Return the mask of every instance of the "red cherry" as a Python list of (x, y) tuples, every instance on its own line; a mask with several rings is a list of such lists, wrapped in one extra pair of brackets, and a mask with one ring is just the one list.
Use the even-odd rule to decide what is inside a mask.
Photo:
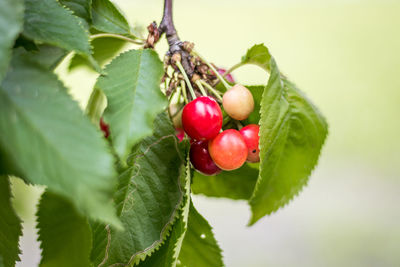
[(259, 126), (255, 124), (251, 124), (244, 127), (240, 130), (240, 132), (243, 137), (245, 142), (248, 149), (248, 153), (247, 160), (249, 162), (255, 163), (260, 161), (259, 152), (260, 152), (259, 147)]
[(110, 133), (109, 129), (109, 125), (108, 124), (104, 122), (103, 118), (101, 118), (100, 121), (100, 127), (101, 131), (103, 131), (105, 139), (106, 137), (107, 139)]
[(179, 140), (180, 143), (184, 138), (185, 134), (184, 135), (184, 130), (180, 128), (176, 128), (175, 133), (176, 136)]
[(242, 166), (246, 160), (248, 154), (248, 150), (245, 142), (242, 136), (239, 131), (232, 129), (228, 129), (219, 134), (218, 136), (209, 142), (209, 150), (211, 157), (217, 166), (224, 170), (233, 170), (238, 168)]
[(192, 101), (185, 106), (183, 110), (182, 117), (182, 123), (184, 131), (192, 138), (196, 140), (208, 140), (213, 138), (217, 136), (222, 126), (223, 117), (222, 112), (217, 102), (213, 98), (206, 96), (201, 96)]
[(208, 149), (208, 141), (204, 141), (202, 140), (200, 141), (196, 141), (191, 144), (190, 153), (190, 160), (194, 167), (194, 168), (200, 172), (205, 175), (215, 175), (221, 172), (221, 169), (215, 164), (210, 156)]
[[(235, 81), (232, 75), (230, 73), (228, 74), (227, 74), (225, 78), (226, 78), (226, 80), (230, 83), (235, 83)], [(226, 71), (226, 70), (222, 68), (218, 68), (217, 70), (219, 74), (224, 75)]]

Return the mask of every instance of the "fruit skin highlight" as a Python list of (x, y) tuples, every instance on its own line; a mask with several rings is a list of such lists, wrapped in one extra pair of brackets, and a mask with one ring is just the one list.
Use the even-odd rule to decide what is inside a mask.
[(248, 149), (248, 152), (247, 161), (253, 163), (259, 162), (260, 160), (259, 151), (260, 153), (259, 146), (259, 125), (253, 124), (251, 124), (244, 127), (240, 130), (240, 132), (243, 137), (245, 142)]
[(209, 140), (217, 136), (222, 127), (223, 117), (221, 109), (218, 104), (213, 98), (206, 96), (201, 96), (192, 101), (185, 106), (182, 113), (182, 123), (184, 131), (188, 134), (188, 136), (196, 140)]
[(210, 141), (208, 146), (211, 157), (215, 163), (218, 167), (224, 170), (234, 170), (241, 167), (247, 159), (248, 153), (248, 149), (244, 140), (240, 132), (234, 129), (228, 129), (219, 134), (218, 136)]
[(215, 175), (221, 172), (221, 169), (215, 164), (210, 155), (208, 149), (208, 141), (200, 140), (202, 141), (196, 141), (191, 144), (190, 151), (190, 160), (195, 169), (201, 173), (208, 176), (213, 175)]
[(234, 119), (239, 120), (243, 120), (247, 118), (254, 109), (254, 100), (252, 95), (250, 91), (245, 87), (239, 84), (236, 84), (223, 95), (223, 105), (224, 109), (228, 115)]

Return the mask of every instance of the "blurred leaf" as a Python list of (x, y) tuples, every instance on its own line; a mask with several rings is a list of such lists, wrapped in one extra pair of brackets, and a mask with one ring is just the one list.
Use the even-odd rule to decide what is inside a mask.
[(155, 266), (160, 267), (165, 267), (176, 266), (178, 258), (187, 229), (188, 223), (189, 210), (191, 202), (190, 195), (190, 173), (191, 173), (189, 160), (187, 157), (186, 166), (186, 177), (182, 182), (185, 194), (184, 193), (182, 204), (178, 218), (175, 222), (172, 228), (171, 232), (169, 236), (159, 249), (152, 254), (137, 266), (144, 267), (146, 266), (151, 267)]
[(25, 0), (25, 12), (24, 35), (31, 39), (60, 47), (70, 51), (74, 51), (78, 53), (89, 57), (91, 53), (91, 50), (88, 33), (84, 28), (77, 17), (73, 16), (71, 11), (65, 9), (55, 0), (41, 0), (40, 4), (35, 0)]
[(23, 0), (2, 0), (0, 3), (0, 42), (0, 82), (4, 78), (11, 56), (11, 50), (18, 35), (22, 29), (23, 23)]
[(14, 48), (22, 47), (27, 51), (37, 51), (39, 50), (37, 46), (34, 41), (27, 38), (24, 35), (20, 35), (16, 40), (14, 46)]
[(224, 266), (222, 258), (222, 252), (215, 238), (211, 227), (205, 218), (199, 214), (191, 202), (189, 214), (188, 226), (179, 256), (180, 264), (177, 266), (198, 267), (220, 267)]
[(58, 81), (56, 76), (45, 68), (21, 56), (16, 55), (13, 59), (10, 70), (0, 87), (0, 149), (6, 157), (16, 174), (35, 184), (47, 185), (49, 189), (69, 198), (78, 208), (82, 212), (89, 214), (92, 218), (116, 225), (119, 225), (112, 202), (112, 197), (115, 180), (114, 179), (113, 159), (101, 134), (83, 113), (76, 102), (71, 99), (63, 85)]
[(129, 163), (131, 163), (128, 169), (120, 175), (118, 190), (114, 198), (118, 210), (118, 214), (126, 231), (117, 231), (107, 226), (98, 225), (94, 226), (92, 260), (96, 266), (101, 264), (105, 266), (116, 265), (130, 265), (149, 255), (163, 243), (179, 213), (182, 203), (184, 192), (181, 185), (181, 180), (185, 179), (186, 173), (184, 164), (185, 160), (177, 139), (174, 134), (174, 129), (166, 113), (161, 113), (154, 122), (154, 135), (143, 140), (136, 148), (132, 154)]
[(165, 97), (162, 93), (159, 86), (163, 72), (163, 66), (156, 52), (152, 50), (147, 49), (145, 50), (131, 50), (120, 55), (113, 60), (105, 69), (105, 75), (98, 78), (95, 88), (101, 89), (106, 96), (108, 105), (104, 112), (104, 121), (110, 125), (111, 136), (115, 150), (122, 159), (124, 161), (131, 148), (143, 138), (152, 134), (153, 126), (153, 122), (156, 115), (165, 109), (167, 101)]
[(52, 70), (58, 65), (67, 54), (67, 51), (58, 47), (47, 45), (38, 45), (37, 50), (27, 51), (20, 49), (16, 49), (14, 53), (19, 55), (19, 57), (26, 58), (38, 64), (47, 69)]
[(42, 196), (38, 208), (37, 217), (39, 233), (38, 239), (41, 243), (42, 257), (40, 264), (41, 267), (91, 267), (90, 257), (91, 245), (91, 230), (86, 218), (81, 215), (71, 203), (62, 197), (53, 193), (45, 192)]
[(14, 210), (11, 203), (11, 190), (9, 180), (9, 178), (4, 176), (0, 176), (0, 235), (1, 239), (0, 246), (0, 260), (2, 257), (2, 262), (0, 261), (0, 266), (11, 267), (15, 266), (15, 262), (20, 260), (19, 256), (20, 252), (19, 245), (19, 238), (22, 234), (21, 220), (19, 219)]
[(247, 54), (243, 56), (241, 60), (241, 64), (254, 64), (259, 66), (269, 71), (269, 67), (271, 56), (267, 47), (263, 44), (257, 44), (259, 45), (255, 45), (249, 49), (248, 48)]
[(253, 194), (249, 202), (253, 213), (249, 225), (253, 224), (266, 214), (270, 214), (286, 204), (297, 194), (307, 182), (310, 175), (317, 162), (323, 144), (327, 134), (327, 123), (314, 105), (290, 82), (282, 78), (275, 61), (271, 57), (271, 73), (268, 84), (265, 89), (261, 103), (260, 136), (260, 174)]
[(221, 197), (233, 199), (244, 199), (248, 200), (251, 196), (256, 182), (258, 177), (258, 169), (253, 168), (246, 164), (240, 168), (236, 170), (232, 171), (223, 171), (219, 174), (215, 176), (206, 176), (199, 173), (195, 171), (192, 185), (192, 189), (193, 193), (197, 194), (201, 194), (212, 197)]
[(253, 96), (254, 102), (254, 110), (244, 122), (245, 125), (252, 124), (259, 124), (260, 116), (260, 110), (261, 106), (260, 105), (265, 86), (246, 86), (251, 92)]
[(93, 0), (92, 7), (92, 25), (95, 29), (103, 32), (119, 34), (130, 35), (131, 34), (129, 25), (126, 19), (119, 10), (111, 1), (107, 0)]
[(70, 9), (75, 14), (73, 15), (77, 16), (87, 22), (85, 23), (90, 23), (91, 21), (91, 10), (92, 0), (59, 0), (60, 3)]
[[(98, 63), (102, 68), (110, 60), (118, 54), (126, 44), (126, 41), (114, 38), (98, 38), (91, 41), (93, 49), (93, 57)], [(75, 69), (77, 67), (86, 66), (91, 68), (91, 65), (87, 59), (77, 54), (75, 54), (71, 61), (69, 66), (69, 70)]]

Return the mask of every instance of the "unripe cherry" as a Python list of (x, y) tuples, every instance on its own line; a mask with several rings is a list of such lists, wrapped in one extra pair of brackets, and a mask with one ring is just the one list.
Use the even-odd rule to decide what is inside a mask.
[(108, 124), (104, 122), (103, 118), (100, 118), (100, 123), (99, 123), (101, 131), (103, 132), (105, 138), (108, 138), (110, 133), (109, 126)]
[(238, 168), (242, 166), (246, 160), (248, 153), (248, 149), (244, 140), (240, 132), (234, 129), (228, 129), (219, 134), (217, 137), (209, 141), (209, 152), (213, 160), (218, 167), (224, 170), (233, 170)]
[(196, 141), (191, 144), (190, 151), (190, 160), (196, 170), (200, 172), (205, 175), (215, 175), (221, 172), (221, 169), (215, 164), (210, 155), (208, 149), (208, 141), (204, 141), (203, 140), (199, 141)]
[(247, 160), (249, 162), (255, 163), (260, 161), (259, 151), (259, 125), (253, 124), (251, 124), (244, 127), (240, 130), (240, 132), (243, 137), (245, 142), (248, 149), (248, 153)]
[(223, 94), (223, 106), (228, 115), (234, 119), (239, 120), (243, 120), (247, 118), (254, 109), (254, 100), (252, 95), (250, 91), (245, 87), (239, 84), (237, 84)]
[(184, 131), (192, 138), (196, 140), (208, 140), (213, 138), (217, 136), (222, 127), (223, 117), (222, 112), (217, 102), (213, 98), (206, 96), (201, 96), (192, 101), (185, 106), (182, 113), (182, 123)]

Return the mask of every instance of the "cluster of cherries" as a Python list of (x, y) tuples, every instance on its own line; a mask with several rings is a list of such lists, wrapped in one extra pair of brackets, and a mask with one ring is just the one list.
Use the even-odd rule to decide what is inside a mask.
[[(192, 164), (196, 170), (206, 175), (215, 175), (224, 170), (230, 171), (240, 168), (246, 161), (251, 162), (259, 162), (259, 126), (255, 124), (251, 124), (244, 127), (239, 130), (233, 129), (227, 129), (222, 131), (223, 119), (223, 115), (219, 104), (211, 96), (202, 96), (195, 99), (184, 106), (182, 113), (182, 126), (185, 133), (191, 138), (190, 159)], [(254, 100), (250, 91), (242, 85), (237, 84), (224, 93), (222, 104), (225, 111), (230, 117), (238, 121), (245, 120), (254, 109)]]

